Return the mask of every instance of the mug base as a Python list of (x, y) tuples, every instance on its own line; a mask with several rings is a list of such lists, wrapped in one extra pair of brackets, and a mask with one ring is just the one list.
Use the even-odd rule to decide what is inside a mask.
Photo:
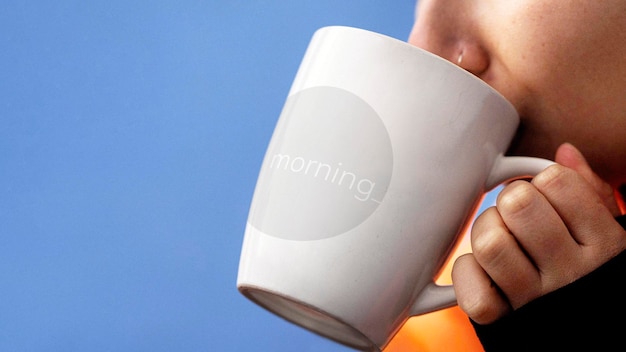
[(380, 348), (362, 333), (345, 322), (319, 309), (289, 297), (257, 287), (247, 286), (240, 286), (239, 291), (245, 296), (264, 308), (288, 321), (300, 326), (319, 335), (330, 339), (347, 346), (364, 351), (380, 351)]

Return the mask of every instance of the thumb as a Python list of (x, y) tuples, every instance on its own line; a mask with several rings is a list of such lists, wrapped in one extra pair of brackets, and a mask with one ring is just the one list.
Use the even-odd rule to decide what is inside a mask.
[(556, 150), (555, 160), (557, 163), (570, 168), (579, 173), (592, 187), (600, 197), (613, 216), (618, 216), (622, 214), (615, 198), (614, 190), (609, 184), (604, 181), (593, 171), (580, 151), (570, 143), (564, 143)]

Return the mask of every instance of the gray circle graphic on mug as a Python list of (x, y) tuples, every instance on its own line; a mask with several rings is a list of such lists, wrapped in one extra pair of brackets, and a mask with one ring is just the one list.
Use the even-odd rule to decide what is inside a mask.
[(391, 179), (393, 158), (391, 142), (386, 128), (376, 111), (360, 97), (344, 89), (323, 86), (305, 89), (290, 96), (285, 104), (263, 162), (250, 210), (249, 223), (265, 234), (285, 239), (303, 241), (324, 239), (342, 234), (356, 227), (368, 218), (377, 208), (384, 198)]

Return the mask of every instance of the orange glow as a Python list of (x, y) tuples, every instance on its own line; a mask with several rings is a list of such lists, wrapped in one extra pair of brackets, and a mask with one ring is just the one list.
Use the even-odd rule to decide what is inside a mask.
[(620, 192), (616, 189), (614, 192), (616, 200), (620, 209), (621, 213), (622, 214), (626, 214), (626, 201)]
[[(447, 309), (411, 318), (405, 324), (384, 350), (384, 352), (405, 352), (409, 351), (422, 352), (480, 352), (484, 351), (466, 315), (457, 307)], [(469, 235), (466, 234), (448, 260), (447, 264), (437, 280), (438, 284), (450, 284), (452, 263), (459, 255), (470, 252)]]
[(432, 313), (427, 314), (409, 319), (384, 350), (384, 352), (405, 352), (409, 351), (422, 352), (457, 352), (461, 351), (476, 352), (480, 352), (484, 351), (471, 326), (466, 315), (457, 307), (453, 307), (447, 309)]

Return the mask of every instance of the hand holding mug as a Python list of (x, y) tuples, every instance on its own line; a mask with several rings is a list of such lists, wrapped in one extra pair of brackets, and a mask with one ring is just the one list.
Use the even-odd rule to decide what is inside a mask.
[(559, 164), (552, 166), (539, 174), (530, 182), (516, 181), (505, 187), (499, 194), (495, 206), (487, 210), (476, 219), (471, 231), (472, 253), (459, 257), (454, 265), (452, 275), (459, 305), (473, 320), (480, 324), (491, 323), (536, 298), (564, 286), (589, 273), (626, 248), (626, 233), (613, 217), (621, 214), (613, 195), (613, 189), (594, 174), (579, 151), (571, 145), (565, 144), (558, 149), (555, 159)]

